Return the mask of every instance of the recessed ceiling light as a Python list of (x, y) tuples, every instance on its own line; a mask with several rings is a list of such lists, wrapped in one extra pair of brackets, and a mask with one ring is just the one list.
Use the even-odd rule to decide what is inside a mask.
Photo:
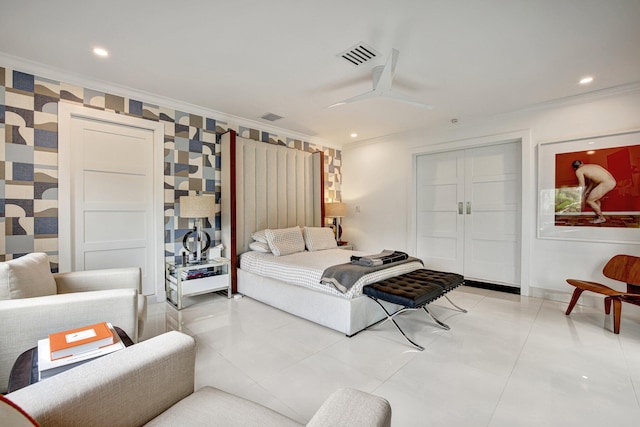
[(107, 50), (103, 48), (97, 47), (96, 46), (93, 50), (93, 52), (96, 56), (103, 57), (107, 57), (109, 54)]
[(355, 138), (359, 135), (356, 133), (351, 133), (351, 135), (349, 135), (353, 138)]
[(583, 84), (588, 84), (592, 82), (593, 82), (594, 78), (591, 76), (586, 76), (581, 79), (580, 79), (579, 83), (585, 85)]

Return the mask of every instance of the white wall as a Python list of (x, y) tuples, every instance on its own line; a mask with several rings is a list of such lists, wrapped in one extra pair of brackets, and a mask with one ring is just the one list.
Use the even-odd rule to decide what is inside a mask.
[[(613, 254), (624, 253), (640, 256), (640, 245), (550, 240), (536, 238), (537, 181), (536, 146), (541, 143), (640, 129), (640, 88), (636, 85), (622, 90), (603, 92), (489, 119), (480, 123), (450, 125), (437, 129), (431, 129), (396, 135), (361, 144), (356, 143), (343, 147), (343, 201), (348, 204), (347, 217), (343, 219), (344, 239), (354, 243), (358, 250), (375, 252), (385, 248), (411, 251), (412, 242), (411, 229), (412, 208), (414, 201), (411, 188), (413, 184), (411, 154), (432, 149), (434, 144), (443, 144), (449, 147), (463, 147), (471, 139), (484, 139), (490, 135), (496, 135), (496, 141), (501, 139), (501, 135), (519, 133), (529, 135), (530, 139), (523, 148), (524, 174), (531, 174), (523, 178), (525, 185), (523, 196), (532, 212), (523, 212), (523, 227), (527, 232), (528, 248), (524, 248), (529, 265), (522, 283), (523, 293), (531, 295), (567, 301), (572, 288), (564, 282), (566, 278), (579, 278), (603, 281), (614, 285), (601, 277), (601, 268)], [(355, 212), (356, 206), (360, 208), (360, 213)]]

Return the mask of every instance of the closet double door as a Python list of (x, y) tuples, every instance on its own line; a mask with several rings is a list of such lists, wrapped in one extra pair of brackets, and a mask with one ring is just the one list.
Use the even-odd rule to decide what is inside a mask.
[(519, 141), (448, 152), (421, 155), (416, 157), (416, 255), (425, 262), (426, 268), (463, 274), (467, 279), (520, 287), (521, 147)]

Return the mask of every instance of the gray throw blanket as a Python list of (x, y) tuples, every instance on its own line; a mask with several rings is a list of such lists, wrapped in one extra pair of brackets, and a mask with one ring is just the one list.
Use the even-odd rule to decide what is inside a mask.
[(405, 260), (409, 257), (406, 253), (398, 251), (386, 250), (386, 249), (379, 254), (363, 256), (351, 256), (351, 263), (353, 264), (365, 266), (369, 267), (381, 265), (399, 261)]
[(422, 264), (422, 260), (412, 257), (407, 257), (406, 259), (389, 263), (370, 267), (351, 263), (336, 265), (326, 268), (321, 277), (320, 283), (334, 286), (340, 293), (346, 293), (359, 279), (365, 275), (373, 272), (409, 262), (417, 261)]

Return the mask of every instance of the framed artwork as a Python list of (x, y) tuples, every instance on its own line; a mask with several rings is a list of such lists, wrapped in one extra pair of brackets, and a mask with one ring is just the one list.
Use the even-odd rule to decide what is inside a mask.
[(640, 130), (622, 133), (540, 144), (538, 150), (538, 237), (542, 238), (640, 244)]

